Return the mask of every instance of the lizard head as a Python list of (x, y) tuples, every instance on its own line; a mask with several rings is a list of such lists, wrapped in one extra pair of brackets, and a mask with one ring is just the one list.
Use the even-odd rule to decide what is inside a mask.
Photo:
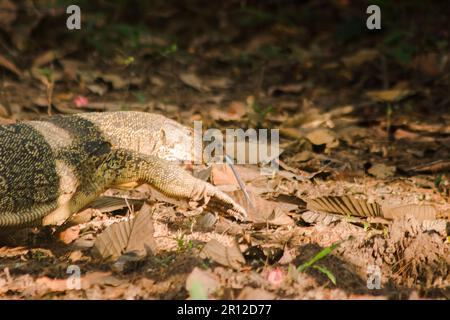
[(165, 123), (160, 129), (158, 133), (158, 140), (151, 136), (152, 141), (157, 141), (154, 151), (159, 157), (170, 161), (185, 162), (202, 163), (202, 142), (201, 137), (197, 138), (194, 138), (194, 130), (169, 119), (165, 119)]

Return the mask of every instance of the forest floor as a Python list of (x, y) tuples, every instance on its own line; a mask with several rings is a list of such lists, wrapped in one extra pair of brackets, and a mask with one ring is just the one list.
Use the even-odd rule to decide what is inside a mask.
[[(282, 2), (261, 7), (234, 1), (203, 6), (197, 1), (183, 1), (177, 6), (161, 4), (145, 9), (146, 28), (129, 22), (128, 9), (123, 8), (123, 18), (107, 6), (103, 16), (82, 6), (83, 22), (81, 31), (65, 30), (65, 9), (51, 10), (0, 0), (0, 22), (0, 125), (52, 114), (100, 111), (135, 110), (160, 113), (191, 127), (194, 120), (202, 120), (204, 129), (249, 128), (280, 129), (279, 172), (263, 176), (258, 165), (235, 165), (256, 208), (246, 223), (162, 201), (145, 184), (133, 190), (109, 190), (97, 204), (78, 214), (73, 225), (65, 229), (26, 229), (6, 238), (0, 246), (0, 299), (180, 299), (208, 297), (214, 299), (450, 299), (450, 95), (450, 46), (446, 7), (411, 7), (406, 2), (383, 12), (383, 29), (372, 31), (365, 28), (366, 9), (349, 1), (330, 2), (325, 10), (322, 1)], [(126, 253), (114, 262), (96, 254), (97, 240), (113, 223), (125, 223), (138, 212), (151, 212), (154, 232), (147, 234), (155, 244), (150, 254), (137, 257)], [(245, 207), (245, 199), (228, 167), (217, 164), (208, 169), (190, 166), (194, 174), (224, 189)], [(81, 288), (70, 288), (76, 270), (81, 273)]]

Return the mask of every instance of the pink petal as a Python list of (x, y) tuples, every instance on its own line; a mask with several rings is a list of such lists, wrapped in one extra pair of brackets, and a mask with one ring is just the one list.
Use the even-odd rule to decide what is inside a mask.
[(280, 285), (284, 278), (283, 273), (280, 268), (275, 268), (277, 269), (271, 270), (268, 274), (267, 279), (270, 283), (274, 285)]
[(75, 105), (78, 107), (83, 107), (88, 105), (89, 103), (89, 99), (81, 95), (78, 95), (74, 100)]

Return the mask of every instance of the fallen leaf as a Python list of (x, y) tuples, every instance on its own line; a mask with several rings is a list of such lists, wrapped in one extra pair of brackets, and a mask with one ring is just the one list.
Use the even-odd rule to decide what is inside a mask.
[(103, 74), (98, 77), (104, 81), (104, 82), (109, 83), (112, 85), (113, 89), (118, 90), (120, 90), (128, 87), (129, 86), (129, 82), (125, 80), (121, 77), (117, 75), (113, 74)]
[(179, 76), (180, 80), (185, 84), (201, 92), (209, 92), (210, 88), (204, 84), (202, 80), (195, 74), (191, 73), (181, 73)]
[(265, 200), (253, 192), (248, 190), (248, 194), (251, 201), (251, 205), (247, 200), (244, 194), (241, 190), (237, 190), (232, 192), (227, 193), (246, 210), (248, 215), (248, 220), (256, 224), (266, 225), (268, 224), (280, 226), (283, 225), (291, 225), (295, 222), (282, 210), (280, 205), (277, 202)]
[(245, 287), (240, 293), (237, 298), (237, 300), (273, 300), (275, 299), (275, 295), (263, 289), (259, 288)]
[(210, 295), (214, 293), (220, 286), (220, 282), (218, 277), (210, 272), (201, 269), (196, 266), (186, 279), (186, 289), (190, 294), (190, 299), (197, 300), (201, 298), (207, 299)]
[(32, 65), (33, 68), (37, 68), (48, 64), (57, 59), (61, 56), (60, 52), (56, 50), (49, 50), (40, 54), (33, 60)]
[(394, 166), (388, 166), (382, 163), (374, 164), (374, 165), (368, 169), (368, 173), (377, 178), (381, 179), (385, 179), (394, 175), (396, 171), (396, 167)]
[(69, 244), (76, 240), (78, 238), (80, 231), (80, 227), (81, 226), (77, 225), (68, 228), (60, 232), (59, 231), (58, 238), (59, 240), (66, 244)]
[(14, 258), (12, 257), (22, 256), (28, 253), (29, 251), (30, 250), (24, 247), (12, 247), (14, 248), (6, 247), (0, 247), (0, 257), (5, 258)]
[(423, 164), (409, 168), (408, 167), (407, 171), (410, 171), (422, 173), (432, 172), (433, 173), (449, 171), (450, 169), (450, 161), (444, 160), (438, 160), (430, 163)]
[(0, 54), (0, 67), (2, 67), (8, 70), (16, 75), (20, 78), (22, 77), (22, 72), (12, 61), (8, 59), (4, 56)]
[(124, 281), (119, 279), (115, 277), (109, 272), (90, 272), (92, 273), (88, 273), (81, 278), (81, 285), (83, 290), (85, 290), (96, 285), (103, 286), (111, 286), (116, 287), (122, 284)]
[(323, 129), (321, 128), (313, 131), (307, 134), (306, 137), (312, 144), (317, 145), (326, 145), (326, 148), (329, 149), (337, 147), (339, 145), (339, 141), (333, 132), (327, 129)]
[(218, 77), (214, 78), (209, 78), (207, 82), (210, 87), (218, 89), (226, 89), (232, 86), (232, 81), (229, 79), (224, 77)]
[(132, 219), (116, 223), (107, 228), (96, 240), (94, 246), (94, 253), (99, 256), (105, 259), (115, 259), (127, 252), (136, 252), (139, 256), (143, 256), (154, 253), (156, 248), (156, 244), (153, 235), (154, 230), (152, 216), (149, 205), (144, 205), (140, 212)]
[(81, 69), (82, 69), (83, 65), (80, 61), (76, 60), (68, 59), (59, 59), (58, 61), (62, 66), (64, 75), (66, 75), (69, 80), (73, 80), (73, 81), (77, 80), (77, 76)]
[(230, 247), (225, 246), (218, 241), (214, 239), (206, 244), (202, 250), (200, 255), (203, 259), (208, 258), (224, 266), (234, 268), (232, 269), (240, 270), (243, 264), (245, 264), (245, 259), (236, 243), (235, 243)]
[(240, 120), (246, 115), (247, 111), (246, 109), (247, 109), (246, 105), (242, 102), (238, 101), (235, 101), (231, 102), (227, 109), (228, 110), (224, 110), (216, 108), (211, 109), (209, 113), (211, 117), (215, 120), (232, 121), (236, 121)]
[(370, 91), (366, 93), (367, 96), (376, 101), (381, 102), (385, 102), (389, 103), (398, 102), (412, 95), (414, 91), (402, 89), (392, 89), (390, 90)]
[(373, 61), (375, 59), (379, 56), (379, 52), (377, 50), (371, 49), (362, 49), (348, 56), (342, 58), (342, 62), (344, 63), (346, 67), (351, 68), (356, 68), (363, 64), (367, 62)]
[(432, 143), (435, 142), (435, 138), (433, 137), (421, 135), (413, 132), (408, 131), (401, 129), (397, 129), (394, 134), (394, 138), (397, 140), (405, 139), (410, 140), (416, 142), (428, 143)]
[(106, 93), (108, 89), (105, 85), (99, 84), (89, 84), (91, 85), (87, 85), (88, 90), (97, 95), (102, 96)]
[(437, 212), (434, 206), (428, 205), (423, 205), (410, 204), (396, 207), (389, 207), (383, 206), (383, 216), (388, 219), (397, 219), (405, 217), (407, 215), (411, 215), (415, 217), (418, 221), (431, 220), (435, 220)]
[(310, 224), (317, 223), (323, 224), (323, 225), (327, 226), (335, 222), (340, 221), (344, 218), (343, 217), (338, 215), (328, 213), (324, 212), (306, 211), (301, 214), (302, 219), (306, 222)]
[(79, 250), (77, 250), (72, 252), (71, 252), (68, 258), (71, 262), (76, 262), (81, 260), (83, 256), (83, 252)]
[(205, 214), (200, 216), (195, 225), (195, 230), (206, 232), (214, 230), (214, 226), (218, 220), (218, 217), (213, 214), (209, 212)]
[(230, 185), (239, 186), (238, 182), (232, 170), (228, 164), (214, 164), (212, 165), (211, 166), (211, 181), (213, 185)]
[(336, 213), (344, 215), (351, 215), (359, 217), (378, 217), (382, 216), (381, 206), (375, 202), (374, 203), (370, 203), (365, 200), (356, 198), (352, 196), (325, 196), (313, 199), (307, 200), (307, 209), (312, 210), (325, 212)]
[(439, 75), (443, 68), (445, 64), (441, 63), (440, 63), (438, 54), (434, 53), (428, 53), (416, 56), (411, 62), (411, 67), (418, 70), (427, 75), (433, 77)]
[(284, 84), (286, 85), (282, 85), (274, 86), (269, 88), (268, 93), (271, 96), (282, 94), (297, 94), (304, 90), (304, 85), (302, 84)]

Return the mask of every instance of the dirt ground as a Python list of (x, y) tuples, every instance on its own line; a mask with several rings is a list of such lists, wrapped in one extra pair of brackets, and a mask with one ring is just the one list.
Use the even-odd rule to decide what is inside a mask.
[[(132, 190), (109, 190), (98, 203), (76, 215), (72, 224), (61, 228), (35, 228), (2, 235), (0, 242), (0, 299), (398, 299), (450, 299), (450, 96), (450, 50), (448, 22), (449, 5), (406, 1), (382, 5), (382, 30), (368, 30), (365, 25), (367, 4), (363, 1), (268, 1), (264, 4), (254, 1), (205, 2), (194, 1), (139, 3), (110, 6), (100, 1), (80, 2), (83, 29), (70, 31), (65, 28), (65, 7), (52, 1), (33, 2), (0, 0), (0, 125), (52, 114), (101, 111), (135, 110), (160, 113), (191, 127), (194, 120), (203, 120), (203, 128), (254, 128), (279, 129), (280, 139), (279, 172), (263, 176), (258, 165), (235, 165), (254, 205), (248, 222), (238, 222), (216, 213), (161, 200), (161, 196), (144, 185)], [(153, 247), (137, 257), (123, 251), (117, 259), (107, 259), (96, 251), (98, 239), (113, 223), (126, 223), (139, 212), (151, 215), (148, 238)], [(218, 164), (211, 166), (185, 166), (196, 175), (219, 186), (243, 205), (249, 207), (229, 167)], [(79, 289), (69, 286), (76, 272), (82, 276)], [(119, 241), (113, 234), (109, 241)]]

